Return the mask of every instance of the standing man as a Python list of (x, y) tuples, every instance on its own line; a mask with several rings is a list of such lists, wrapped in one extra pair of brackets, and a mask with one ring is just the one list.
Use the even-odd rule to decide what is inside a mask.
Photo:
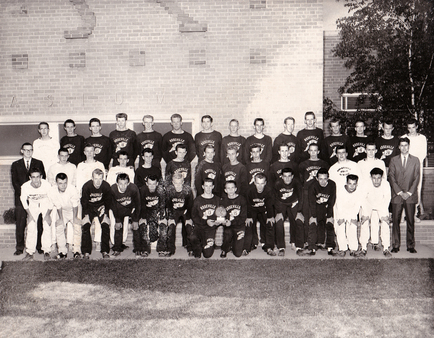
[[(109, 241), (110, 243), (110, 231), (109, 224), (110, 222), (108, 214), (112, 200), (112, 195), (110, 186), (104, 179), (104, 172), (100, 169), (95, 169), (92, 173), (92, 179), (88, 181), (83, 185), (81, 198), (82, 212), (83, 217), (82, 222), (82, 251), (85, 259), (89, 259), (92, 249), (92, 242), (90, 228), (92, 223), (97, 220), (101, 226), (102, 230), (100, 238), (96, 238), (95, 241), (101, 241), (100, 251), (104, 259), (110, 258), (109, 254), (110, 250)], [(97, 236), (96, 231), (95, 232), (95, 237)]]
[(386, 181), (387, 177), (386, 172), (386, 167), (384, 161), (377, 158), (375, 156), (377, 152), (376, 146), (374, 142), (370, 142), (366, 144), (366, 158), (359, 161), (358, 164), (360, 171), (361, 176), (360, 179), (360, 183), (370, 185), (372, 181), (370, 171), (375, 168), (380, 168), (383, 172), (383, 177)]
[(270, 167), (269, 174), (271, 187), (273, 187), (277, 180), (282, 177), (282, 168), (291, 168), (296, 179), (298, 178), (298, 164), (289, 158), (290, 154), (289, 146), (284, 143), (280, 144), (278, 151), (279, 160), (274, 162)]
[[(144, 128), (143, 132), (137, 134), (137, 140), (140, 147), (141, 154), (145, 148), (152, 149), (154, 154), (152, 165), (159, 168), (162, 167), (160, 163), (162, 158), (162, 135), (158, 132), (153, 129), (154, 121), (154, 117), (150, 115), (145, 115), (142, 121)], [(139, 167), (143, 165), (143, 159), (144, 158), (140, 157), (139, 162)]]
[(239, 163), (246, 164), (246, 160), (243, 155), (244, 155), (244, 145), (246, 140), (243, 136), (239, 135), (239, 122), (237, 119), (233, 119), (229, 122), (229, 126), (230, 134), (222, 138), (221, 152), (221, 156), (222, 164), (225, 164), (229, 162), (229, 159), (226, 157), (228, 148), (231, 147), (235, 147), (237, 154), (237, 159)]
[[(25, 236), (26, 220), (27, 214), (20, 200), (21, 192), (21, 186), (30, 179), (29, 169), (35, 167), (42, 173), (42, 179), (46, 177), (43, 163), (39, 160), (32, 158), (33, 152), (33, 145), (27, 142), (22, 145), (20, 152), (23, 156), (23, 158), (12, 163), (11, 170), (11, 179), (14, 190), (16, 223), (16, 250), (13, 255), (19, 255), (23, 254), (25, 246), (24, 238)], [(40, 251), (40, 234), (39, 237), (39, 244), (37, 247)], [(39, 233), (41, 233), (43, 229), (38, 229)]]
[(233, 181), (237, 182), (235, 184), (237, 189), (237, 193), (245, 197), (247, 193), (248, 183), (248, 176), (246, 168), (243, 164), (238, 161), (238, 148), (235, 146), (229, 146), (227, 149), (227, 153), (226, 157), (229, 159), (229, 163), (224, 164), (222, 168), (222, 174), (224, 178), (224, 182)]
[(273, 145), (272, 163), (278, 161), (280, 157), (279, 152), (281, 145), (288, 145), (288, 157), (291, 162), (299, 163), (300, 148), (299, 141), (293, 133), (295, 124), (295, 119), (292, 117), (286, 117), (284, 121), (284, 131), (275, 138)]
[[(117, 113), (116, 116), (116, 130), (112, 131), (109, 135), (109, 137), (112, 141), (114, 145), (114, 152), (112, 155), (112, 165), (115, 166), (119, 165), (118, 158), (114, 155), (122, 150), (126, 151), (130, 160), (132, 165), (134, 165), (137, 157), (139, 156), (139, 145), (137, 141), (137, 136), (135, 132), (127, 128), (126, 123), (128, 116), (124, 113)], [(135, 167), (139, 166), (137, 164)]]
[[(423, 164), (425, 159), (427, 155), (427, 141), (425, 136), (418, 133), (418, 124), (416, 120), (412, 119), (407, 122), (408, 134), (403, 136), (406, 137), (411, 141), (411, 146), (409, 152), (412, 155), (418, 158), (420, 163), (420, 178), (418, 186), (418, 201), (416, 207), (416, 214), (417, 212), (417, 205), (420, 209), (420, 215), (424, 215), (424, 208), (422, 202), (421, 196), (423, 175)], [(415, 221), (418, 222), (421, 220), (415, 216)]]
[(56, 184), (56, 174), (63, 172), (68, 176), (70, 185), (76, 186), (76, 166), (72, 163), (68, 161), (70, 157), (69, 152), (66, 148), (60, 148), (58, 151), (58, 156), (59, 162), (55, 163), (48, 169), (47, 180), (52, 186)]
[(195, 144), (192, 135), (182, 129), (182, 116), (179, 114), (173, 114), (171, 117), (171, 122), (172, 130), (168, 132), (163, 136), (162, 145), (163, 158), (167, 164), (176, 157), (175, 151), (178, 144), (185, 144), (187, 147), (187, 158), (190, 163), (196, 157), (196, 153)]
[(261, 159), (261, 145), (257, 144), (251, 144), (249, 151), (251, 160), (246, 162), (246, 169), (248, 176), (248, 182), (249, 186), (254, 186), (254, 180), (256, 175), (262, 173), (266, 178), (268, 182), (269, 179), (270, 167), (269, 163)]
[(117, 183), (117, 176), (120, 174), (127, 174), (129, 179), (129, 180), (134, 181), (135, 177), (135, 172), (133, 166), (128, 166), (128, 164), (130, 160), (128, 157), (128, 153), (124, 150), (119, 152), (115, 155), (119, 164), (120, 165), (114, 166), (113, 166), (109, 169), (106, 180), (109, 184), (111, 186)]
[(34, 167), (29, 170), (30, 180), (22, 185), (20, 200), (27, 214), (26, 256), (23, 260), (33, 260), (33, 255), (36, 250), (37, 238), (37, 224), (39, 215), (42, 215), (43, 223), (43, 229), (41, 241), (45, 260), (50, 260), (51, 244), (51, 225), (52, 221), (50, 216), (52, 209), (52, 204), (48, 196), (51, 186), (47, 181), (42, 179), (42, 175), (40, 169)]
[(415, 249), (414, 226), (414, 219), (416, 206), (418, 199), (418, 186), (420, 179), (420, 163), (418, 158), (409, 154), (410, 142), (409, 138), (405, 137), (399, 140), (399, 147), (401, 154), (392, 158), (390, 162), (388, 178), (392, 189), (392, 216), (393, 220), (392, 235), (392, 253), (399, 253), (400, 245), (400, 223), (402, 211), (404, 207), (407, 223), (407, 236), (406, 234), (407, 250), (411, 253), (418, 253)]
[(220, 153), (221, 146), (222, 140), (222, 136), (220, 132), (213, 130), (212, 124), (214, 119), (209, 115), (205, 115), (201, 117), (202, 127), (204, 129), (195, 135), (195, 139), (196, 153), (198, 157), (198, 162), (202, 161), (205, 157), (205, 149), (208, 144), (214, 146), (215, 152), (215, 161), (221, 164)]
[(89, 122), (89, 128), (91, 132), (91, 136), (86, 139), (84, 143), (94, 147), (94, 155), (96, 161), (102, 162), (104, 166), (106, 171), (108, 171), (113, 152), (113, 144), (109, 137), (101, 134), (101, 121), (97, 118), (92, 118)]
[(69, 154), (69, 161), (76, 166), (85, 159), (83, 151), (84, 151), (84, 147), (85, 141), (84, 137), (75, 133), (76, 126), (75, 122), (71, 119), (67, 119), (63, 125), (67, 135), (61, 138), (60, 143), (60, 148), (66, 148)]
[(330, 179), (336, 183), (337, 193), (344, 188), (344, 186), (347, 182), (346, 178), (349, 174), (353, 174), (360, 178), (360, 169), (357, 163), (353, 161), (347, 159), (348, 154), (346, 148), (343, 146), (338, 146), (336, 149), (337, 159), (338, 157), (338, 162), (337, 162), (329, 168), (329, 175)]
[(356, 120), (355, 127), (356, 135), (350, 138), (350, 145), (348, 150), (350, 155), (350, 160), (357, 162), (362, 159), (366, 158), (366, 143), (372, 142), (371, 138), (365, 135), (365, 131), (366, 127), (364, 121), (360, 120)]
[(250, 153), (251, 146), (255, 144), (260, 146), (260, 159), (269, 165), (271, 161), (272, 157), (272, 140), (270, 136), (264, 134), (265, 124), (264, 120), (261, 118), (255, 118), (254, 123), (254, 127), (255, 133), (247, 138), (245, 143), (244, 150), (244, 157), (247, 163), (253, 160), (250, 157)]
[(389, 164), (392, 157), (399, 155), (399, 138), (391, 134), (394, 128), (393, 121), (386, 120), (382, 124), (383, 135), (375, 139), (375, 142), (377, 150), (376, 157), (384, 161), (387, 169), (389, 168)]
[(206, 178), (210, 179), (214, 182), (214, 186), (213, 191), (217, 196), (221, 197), (222, 182), (221, 165), (220, 163), (214, 161), (215, 154), (216, 154), (214, 146), (208, 144), (205, 149), (205, 158), (196, 166), (195, 181), (194, 179), (197, 195), (200, 195), (204, 192), (202, 187), (203, 183)]
[(348, 150), (349, 146), (349, 139), (347, 135), (341, 133), (341, 127), (339, 119), (332, 119), (330, 122), (331, 135), (325, 138), (324, 143), (325, 141), (325, 152), (324, 157), (331, 166), (338, 161), (336, 154), (336, 150), (337, 146), (345, 146)]
[(191, 166), (190, 162), (186, 159), (187, 153), (187, 146), (184, 144), (178, 144), (175, 151), (176, 157), (168, 163), (166, 167), (165, 178), (166, 184), (170, 184), (172, 180), (172, 176), (177, 173), (182, 174), (184, 181), (184, 183), (190, 186), (192, 185), (192, 179)]
[(86, 158), (86, 160), (82, 162), (77, 166), (76, 177), (76, 186), (79, 191), (80, 192), (84, 184), (88, 181), (92, 179), (92, 174), (95, 169), (99, 169), (105, 173), (105, 168), (103, 164), (95, 159), (95, 147), (90, 144), (86, 144), (84, 149), (84, 153)]
[(47, 122), (41, 122), (38, 126), (38, 131), (41, 137), (33, 141), (33, 147), (34, 151), (33, 156), (39, 159), (44, 163), (44, 168), (49, 169), (52, 165), (56, 163), (57, 159), (57, 154), (59, 147), (59, 143), (49, 135), (50, 130)]
[(305, 113), (305, 121), (306, 127), (298, 132), (297, 135), (300, 145), (300, 155), (299, 164), (303, 161), (309, 158), (308, 150), (309, 152), (309, 146), (313, 143), (318, 144), (318, 149), (321, 151), (323, 148), (324, 141), (323, 130), (316, 127), (316, 118), (313, 112), (310, 111)]

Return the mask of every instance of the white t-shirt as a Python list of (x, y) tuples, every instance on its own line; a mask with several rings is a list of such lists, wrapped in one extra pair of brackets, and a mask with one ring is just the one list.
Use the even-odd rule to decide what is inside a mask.
[(122, 173), (128, 174), (130, 181), (130, 182), (134, 183), (135, 173), (133, 168), (131, 167), (124, 167), (117, 166), (110, 168), (106, 180), (110, 185), (111, 186), (116, 183), (117, 176)]
[(44, 165), (45, 170), (47, 170), (54, 164), (58, 161), (58, 151), (60, 147), (59, 143), (55, 139), (51, 138), (47, 140), (43, 140), (39, 138), (39, 139), (34, 140), (33, 145), (33, 157), (42, 161)]
[(69, 162), (65, 164), (60, 164), (59, 162), (54, 164), (48, 169), (47, 178), (48, 182), (52, 185), (56, 185), (56, 177), (58, 173), (62, 173), (62, 172), (66, 174), (68, 178), (68, 185), (71, 184), (74, 186), (76, 185), (76, 170), (77, 170), (75, 165)]

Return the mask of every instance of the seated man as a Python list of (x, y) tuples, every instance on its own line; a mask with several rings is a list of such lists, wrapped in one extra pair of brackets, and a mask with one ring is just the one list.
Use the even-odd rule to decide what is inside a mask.
[(381, 250), (379, 243), (379, 229), (381, 232), (381, 240), (383, 247), (383, 255), (390, 258), (392, 255), (389, 250), (390, 242), (389, 213), (389, 206), (391, 198), (391, 189), (389, 183), (383, 179), (384, 171), (379, 168), (373, 168), (370, 173), (371, 177), (371, 184), (367, 184), (365, 187), (366, 191), (366, 196), (363, 203), (362, 212), (360, 236), (361, 251), (359, 252), (359, 256), (365, 256), (367, 252), (367, 244), (370, 236), (375, 252)]
[(245, 198), (241, 195), (237, 194), (237, 186), (235, 181), (226, 181), (225, 186), (225, 194), (220, 203), (227, 211), (225, 223), (223, 224), (224, 228), (223, 235), (223, 242), (221, 248), (222, 249), (220, 257), (225, 258), (230, 250), (236, 257), (240, 257), (242, 254), (244, 243), (245, 227), (245, 223), (247, 216), (247, 204)]
[[(131, 183), (128, 174), (124, 173), (121, 173), (117, 176), (116, 183), (111, 186), (111, 190), (113, 195), (113, 204), (111, 209), (115, 219), (114, 229), (115, 228), (113, 251), (113, 256), (119, 256), (124, 249), (122, 246), (123, 242), (123, 236), (125, 224), (128, 226), (130, 217), (131, 218), (133, 230), (137, 230), (140, 212), (140, 195), (139, 190), (135, 184)], [(135, 251), (136, 257), (140, 256), (140, 252)]]
[(193, 204), (193, 195), (191, 187), (187, 184), (184, 184), (184, 179), (182, 173), (175, 173), (172, 177), (172, 184), (167, 187), (166, 195), (167, 197), (166, 204), (167, 208), (168, 230), (168, 239), (167, 243), (168, 253), (170, 256), (174, 254), (176, 249), (175, 243), (176, 229), (176, 225), (181, 224), (183, 232), (185, 228), (185, 245), (190, 257), (193, 256), (193, 251), (190, 239), (193, 224), (191, 218), (191, 211)]
[(29, 170), (30, 180), (23, 184), (21, 188), (21, 202), (27, 214), (27, 234), (25, 244), (26, 242), (26, 255), (23, 260), (33, 260), (33, 255), (36, 250), (37, 234), (37, 222), (40, 214), (43, 219), (42, 245), (42, 249), (44, 252), (44, 260), (50, 260), (51, 244), (51, 219), (50, 215), (52, 210), (52, 204), (48, 196), (51, 186), (46, 180), (42, 179), (42, 174), (39, 168), (34, 167)]
[[(56, 230), (55, 233), (59, 252), (57, 258), (63, 259), (67, 257), (67, 246), (74, 253), (73, 257), (77, 259), (81, 257), (81, 221), (78, 217), (78, 206), (80, 202), (79, 194), (75, 186), (69, 183), (68, 176), (64, 173), (58, 173), (56, 176), (56, 185), (52, 186), (49, 197), (57, 211), (58, 219), (55, 223)], [(66, 231), (66, 239), (65, 236), (65, 229)]]
[(164, 257), (167, 256), (167, 224), (165, 206), (165, 197), (164, 188), (159, 184), (157, 176), (149, 176), (147, 179), (146, 184), (140, 188), (141, 204), (141, 209), (138, 232), (134, 233), (134, 252), (140, 251), (142, 257), (147, 257), (151, 252), (151, 242), (157, 241), (157, 245), (156, 249), (160, 257)]
[(92, 179), (88, 181), (83, 185), (81, 198), (82, 212), (83, 217), (82, 222), (82, 251), (85, 259), (89, 259), (92, 249), (92, 241), (90, 229), (92, 223), (97, 221), (102, 227), (101, 238), (95, 238), (101, 241), (101, 246), (100, 251), (104, 259), (110, 258), (109, 254), (110, 248), (109, 243), (110, 239), (109, 218), (108, 213), (111, 206), (112, 198), (111, 189), (109, 185), (104, 179), (104, 172), (100, 169), (95, 169), (92, 173)]

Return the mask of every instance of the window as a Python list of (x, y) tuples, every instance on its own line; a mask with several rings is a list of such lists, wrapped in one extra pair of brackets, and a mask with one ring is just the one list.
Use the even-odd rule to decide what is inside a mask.
[(375, 104), (371, 99), (372, 95), (377, 96), (379, 94), (359, 93), (343, 93), (341, 99), (341, 111), (355, 112), (358, 110), (373, 111), (376, 109)]

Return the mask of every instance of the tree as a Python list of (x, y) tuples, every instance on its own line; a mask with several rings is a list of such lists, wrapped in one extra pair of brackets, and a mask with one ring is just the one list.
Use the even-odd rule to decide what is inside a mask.
[[(430, 0), (344, 0), (352, 15), (338, 20), (337, 25), (340, 30), (340, 41), (333, 50), (334, 55), (345, 60), (345, 67), (353, 71), (340, 89), (341, 93), (345, 92), (377, 93), (380, 95), (371, 97), (377, 111), (377, 117), (394, 119), (398, 125), (413, 117), (420, 122), (422, 131), (427, 135), (430, 140), (434, 140), (434, 70), (434, 1)], [(327, 114), (334, 114), (334, 110), (329, 105)]]

